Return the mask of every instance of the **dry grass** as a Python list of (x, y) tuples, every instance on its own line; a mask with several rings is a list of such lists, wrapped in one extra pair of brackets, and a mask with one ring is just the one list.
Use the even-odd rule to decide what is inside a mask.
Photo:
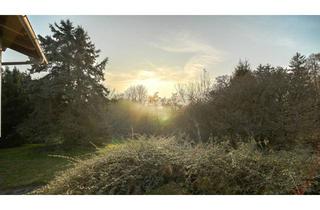
[[(240, 144), (238, 148), (234, 149), (226, 142), (218, 144), (190, 146), (181, 144), (174, 138), (141, 138), (137, 140), (131, 140), (113, 147), (104, 148), (100, 154), (93, 158), (76, 163), (74, 167), (63, 172), (46, 186), (34, 192), (36, 194), (156, 194), (174, 194), (178, 193), (185, 194), (289, 194), (302, 182), (314, 160), (310, 152), (297, 150), (290, 152), (285, 151), (260, 153), (253, 143)], [(178, 186), (182, 189), (176, 192), (170, 186)]]

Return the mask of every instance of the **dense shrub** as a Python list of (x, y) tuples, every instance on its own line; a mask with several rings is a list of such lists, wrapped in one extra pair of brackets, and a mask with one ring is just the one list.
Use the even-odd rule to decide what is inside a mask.
[(67, 170), (57, 177), (46, 186), (33, 193), (40, 194), (143, 194), (151, 192), (157, 192), (169, 183), (174, 183), (184, 189), (186, 193), (195, 194), (285, 194), (292, 193), (301, 184), (313, 162), (313, 158), (308, 151), (298, 150), (290, 152), (283, 151), (271, 152), (260, 152), (254, 143), (241, 143), (236, 150), (225, 141), (214, 145), (199, 145), (195, 147), (180, 144), (173, 138), (147, 140), (141, 137), (140, 139), (113, 146), (103, 150), (94, 158), (78, 162), (74, 168)]
[(236, 150), (232, 148), (226, 141), (215, 145), (197, 146), (189, 155), (187, 163), (186, 182), (188, 189), (195, 194), (285, 194), (292, 193), (296, 190), (306, 177), (307, 172), (313, 162), (313, 158), (307, 155), (306, 150), (297, 150), (290, 152), (281, 151), (275, 152), (262, 152), (258, 150), (255, 143), (241, 143)]
[(174, 164), (179, 156), (174, 154), (174, 141), (167, 139), (156, 141), (148, 141), (140, 139), (135, 141), (128, 141), (121, 145), (108, 148), (103, 151), (103, 155), (98, 156), (92, 159), (79, 162), (73, 169), (68, 170), (58, 177), (47, 186), (36, 192), (47, 194), (142, 194), (160, 186), (165, 183), (179, 177), (178, 167)]

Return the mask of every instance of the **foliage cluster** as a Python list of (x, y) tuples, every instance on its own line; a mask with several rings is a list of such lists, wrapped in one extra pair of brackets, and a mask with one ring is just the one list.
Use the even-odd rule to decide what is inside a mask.
[(248, 62), (240, 62), (236, 68), (232, 76), (226, 76), (218, 77), (211, 87), (200, 100), (191, 100), (188, 106), (182, 109), (180, 116), (176, 118), (176, 125), (180, 125), (180, 130), (188, 134), (194, 139), (200, 142), (206, 142), (210, 139), (217, 137), (229, 136), (233, 141), (248, 139), (251, 135), (257, 141), (262, 142), (269, 142), (269, 146), (280, 149), (289, 147), (303, 143), (315, 143), (319, 140), (320, 100), (320, 54), (312, 54), (308, 58), (298, 53), (291, 59), (289, 68), (273, 67), (270, 65), (261, 65), (252, 71)]
[(0, 142), (0, 147), (10, 147), (19, 146), (25, 142), (23, 136), (18, 132), (18, 128), (21, 123), (27, 119), (29, 114), (33, 109), (32, 102), (30, 101), (27, 89), (28, 86), (31, 81), (31, 77), (28, 74), (21, 72), (16, 68), (11, 69), (10, 71), (7, 67), (2, 74), (2, 102), (1, 106), (2, 118), (2, 134)]

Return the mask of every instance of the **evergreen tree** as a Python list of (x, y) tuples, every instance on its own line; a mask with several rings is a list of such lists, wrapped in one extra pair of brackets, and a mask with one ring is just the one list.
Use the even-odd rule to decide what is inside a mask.
[[(301, 89), (308, 88), (307, 86), (308, 86), (310, 80), (310, 76), (307, 68), (306, 67), (306, 61), (307, 61), (305, 56), (300, 54), (301, 53), (296, 53), (292, 58), (290, 62), (289, 67), (290, 67), (288, 71), (291, 76), (291, 80), (292, 88), (294, 88), (298, 95), (299, 90), (302, 91)], [(299, 97), (299, 95), (296, 96)]]
[(235, 78), (239, 77), (244, 76), (251, 72), (251, 68), (249, 62), (247, 60), (243, 61), (241, 59), (235, 69), (234, 74), (234, 76)]
[(288, 71), (290, 80), (290, 86), (288, 98), (288, 112), (290, 120), (287, 125), (290, 136), (295, 137), (307, 136), (314, 128), (314, 110), (316, 95), (315, 89), (313, 86), (309, 69), (307, 67), (307, 61), (305, 56), (300, 54), (301, 53), (296, 53), (291, 59)]
[[(31, 74), (38, 73), (42, 73), (43, 77), (35, 82), (32, 88), (33, 92), (33, 99), (36, 103), (35, 111), (30, 119), (35, 123), (30, 133), (37, 133), (41, 137), (46, 136), (55, 137), (46, 139), (62, 140), (64, 143), (75, 144), (84, 144), (90, 141), (97, 142), (97, 139), (104, 138), (107, 133), (107, 127), (104, 113), (107, 101), (107, 97), (109, 92), (103, 85), (105, 67), (108, 59), (106, 58), (99, 62), (98, 61), (100, 51), (96, 49), (90, 38), (83, 28), (79, 26), (75, 27), (69, 20), (62, 21), (58, 24), (50, 25), (52, 35), (44, 37), (38, 36), (49, 62), (49, 65), (33, 65), (30, 70)], [(42, 126), (42, 130), (37, 128)]]

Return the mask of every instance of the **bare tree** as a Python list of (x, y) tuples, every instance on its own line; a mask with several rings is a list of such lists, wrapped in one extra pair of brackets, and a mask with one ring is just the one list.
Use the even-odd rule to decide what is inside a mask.
[(177, 84), (175, 88), (176, 88), (177, 94), (182, 103), (186, 104), (190, 103), (203, 101), (207, 99), (209, 92), (212, 90), (213, 84), (207, 73), (207, 69), (203, 69), (201, 76), (199, 81), (186, 83), (187, 84)]
[(134, 102), (143, 103), (147, 100), (148, 95), (147, 88), (145, 86), (141, 85), (134, 85), (132, 86), (131, 86), (126, 90), (124, 94), (126, 99), (130, 100)]

